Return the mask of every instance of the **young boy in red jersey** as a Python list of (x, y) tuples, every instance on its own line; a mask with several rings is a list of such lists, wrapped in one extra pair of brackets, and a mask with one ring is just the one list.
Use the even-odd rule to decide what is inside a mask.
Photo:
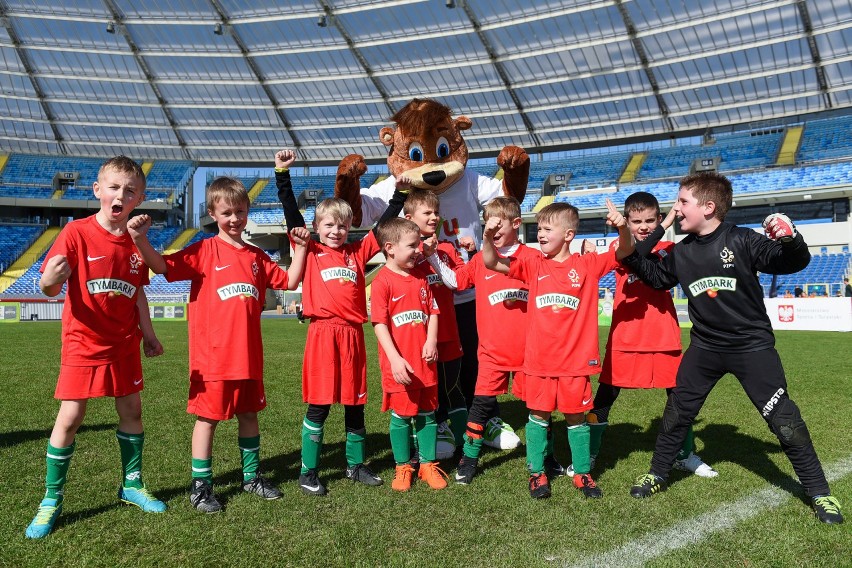
[[(380, 251), (373, 228), (360, 242), (347, 243), (353, 213), (348, 203), (339, 199), (325, 199), (317, 205), (313, 224), (320, 242), (309, 240), (303, 286), (303, 313), (311, 322), (307, 334), (303, 367), (303, 399), (308, 406), (302, 429), (302, 462), (299, 480), (300, 489), (308, 495), (325, 495), (327, 491), (317, 474), (326, 420), (332, 404), (343, 404), (346, 435), (347, 479), (370, 486), (382, 485), (383, 481), (364, 464), (366, 435), (363, 405), (367, 402), (366, 360), (363, 325), (367, 321), (365, 267), (368, 261)], [(276, 182), (288, 229), (305, 225), (292, 189), (289, 168), (297, 157), (292, 150), (280, 150), (275, 156)], [(397, 181), (396, 190), (382, 219), (398, 216), (412, 180), (403, 177)]]
[[(526, 341), (524, 360), (524, 397), (530, 412), (527, 428), (527, 464), (530, 472), (529, 487), (532, 498), (548, 498), (551, 493), (544, 462), (547, 442), (547, 432), (552, 412), (557, 409), (564, 414), (568, 427), (568, 437), (574, 468), (573, 484), (587, 497), (598, 498), (603, 494), (590, 475), (589, 430), (584, 413), (592, 408), (592, 394), (589, 376), (600, 372), (597, 313), (598, 280), (617, 265), (614, 253), (578, 255), (569, 252), (579, 221), (577, 208), (567, 203), (552, 203), (537, 213), (538, 241), (543, 255), (524, 258), (501, 258), (494, 244), (494, 235), (502, 231), (504, 222), (500, 217), (491, 217), (485, 225), (482, 254), (485, 267), (525, 282), (536, 304), (530, 306), (527, 335), (537, 340)], [(621, 227), (619, 231), (626, 232), (623, 217), (617, 212), (610, 212), (607, 222)], [(555, 350), (553, 342), (541, 340), (548, 337), (558, 338), (559, 346)]]
[(197, 415), (192, 436), (192, 476), (189, 501), (200, 512), (213, 513), (223, 509), (213, 492), (212, 447), (218, 422), (236, 417), (238, 421), (238, 445), (241, 451), (244, 490), (268, 500), (281, 498), (281, 491), (259, 473), (260, 434), (257, 413), (267, 406), (263, 382), (263, 354), (260, 320), (267, 288), (295, 290), (301, 277), (309, 233), (304, 227), (291, 230), (291, 238), (296, 245), (290, 268), (285, 272), (260, 249), (243, 241), (242, 233), (246, 226), (249, 208), (249, 198), (245, 187), (235, 178), (218, 177), (207, 188), (207, 209), (219, 229), (216, 237), (200, 241), (176, 253), (161, 256), (148, 241), (146, 234), (152, 220), (146, 215), (136, 217), (128, 223), (132, 236), (144, 259), (155, 273), (165, 274), (167, 281), (191, 280), (190, 302), (188, 308), (189, 330), (190, 384), (187, 412)]
[(43, 293), (52, 297), (60, 293), (64, 282), (68, 284), (63, 313), (61, 366), (54, 397), (62, 401), (47, 447), (46, 494), (26, 532), (26, 538), (43, 538), (50, 533), (63, 505), (66, 476), (75, 447), (75, 436), (84, 418), (89, 398), (114, 397), (119, 421), (116, 435), (121, 452), (123, 480), (118, 489), (119, 500), (138, 506), (145, 512), (164, 512), (167, 506), (150, 494), (143, 484), (141, 471), (144, 436), (141, 415), (141, 396), (143, 381), (139, 344), (142, 338), (146, 357), (159, 356), (163, 351), (152, 327), (143, 286), (148, 283), (148, 271), (127, 232), (127, 220), (133, 209), (144, 200), (145, 177), (140, 166), (127, 157), (120, 156), (107, 160), (101, 167), (92, 189), (101, 207), (95, 215), (67, 224), (51, 248), (41, 268), (40, 286)]
[[(442, 316), (439, 320), (438, 337), (438, 405), (435, 416), (438, 427), (436, 456), (438, 460), (451, 458), (463, 438), (468, 412), (464, 395), (459, 380), (462, 358), (462, 350), (455, 312), (453, 288), (445, 285), (439, 270), (446, 271), (445, 277), (464, 265), (464, 261), (454, 246), (448, 242), (437, 243), (437, 250), (428, 256), (419, 255), (412, 273), (427, 280)], [(440, 219), (440, 205), (438, 196), (427, 190), (414, 190), (409, 193), (403, 207), (404, 216), (419, 226), (421, 240), (432, 238), (436, 233)]]
[[(602, 436), (608, 424), (608, 415), (622, 388), (632, 389), (665, 388), (668, 395), (674, 387), (677, 371), (681, 358), (681, 334), (672, 297), (668, 290), (654, 290), (623, 265), (616, 268), (616, 287), (611, 324), (606, 353), (593, 408), (586, 417), (591, 430), (590, 451), (592, 467), (600, 449)], [(658, 240), (674, 220), (674, 209), (664, 221), (656, 197), (646, 192), (635, 192), (626, 199), (623, 209), (627, 224), (641, 254), (652, 260), (664, 259), (674, 246), (673, 242)], [(692, 472), (701, 477), (714, 477), (719, 474), (694, 453), (694, 434), (691, 424), (675, 464), (675, 468)], [(612, 251), (617, 248), (618, 242), (614, 241), (611, 246)], [(648, 238), (658, 232), (658, 238)]]
[[(476, 294), (476, 316), (479, 335), (478, 371), (473, 402), (468, 417), (462, 455), (454, 480), (460, 484), (470, 484), (475, 474), (488, 423), (498, 412), (497, 395), (507, 393), (510, 375), (512, 379), (512, 393), (523, 401), (523, 360), (526, 337), (528, 289), (524, 282), (485, 268), (482, 255), (474, 255), (469, 263), (455, 269), (456, 285), (459, 290), (475, 287)], [(525, 246), (518, 241), (518, 229), (521, 223), (520, 203), (512, 197), (497, 197), (488, 202), (483, 209), (483, 218), (486, 223), (490, 217), (498, 217), (503, 221), (501, 229), (494, 234), (492, 239), (499, 255), (504, 258), (524, 258), (542, 255), (539, 251)], [(548, 440), (544, 467), (550, 476), (564, 474), (564, 469), (553, 457), (552, 430), (548, 427)]]
[(371, 303), (371, 316), (378, 342), (383, 391), (382, 411), (392, 410), (389, 433), (396, 466), (392, 488), (397, 491), (409, 491), (414, 470), (411, 464), (411, 420), (415, 421), (421, 463), (417, 475), (433, 489), (446, 488), (446, 474), (438, 468), (435, 457), (437, 428), (435, 420), (435, 410), (438, 404), (436, 365), (438, 359), (439, 309), (426, 279), (414, 272), (420, 252), (420, 227), (410, 220), (395, 218), (379, 223), (378, 238), (388, 262), (380, 270), (372, 284)]

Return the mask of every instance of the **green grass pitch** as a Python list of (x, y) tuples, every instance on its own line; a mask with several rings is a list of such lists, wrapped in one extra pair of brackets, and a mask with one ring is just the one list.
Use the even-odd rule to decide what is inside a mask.
[[(64, 510), (52, 535), (41, 541), (27, 541), (23, 534), (43, 493), (45, 445), (59, 404), (52, 397), (59, 365), (59, 323), (22, 323), (2, 326), (0, 448), (0, 566), (558, 566), (588, 563), (591, 556), (604, 554), (704, 514), (731, 506), (770, 486), (778, 486), (785, 497), (731, 526), (721, 525), (696, 544), (687, 544), (653, 558), (648, 566), (839, 566), (852, 564), (852, 523), (826, 527), (816, 521), (776, 440), (732, 376), (725, 377), (710, 396), (696, 424), (698, 451), (721, 474), (714, 480), (674, 473), (669, 491), (646, 501), (633, 500), (627, 492), (636, 475), (646, 472), (664, 402), (662, 391), (623, 391), (613, 410), (594, 474), (604, 492), (603, 500), (585, 501), (565, 477), (555, 480), (552, 498), (538, 503), (529, 498), (523, 447), (509, 453), (484, 449), (480, 473), (470, 487), (454, 485), (438, 493), (418, 484), (406, 495), (390, 490), (393, 467), (387, 430), (388, 416), (380, 413), (380, 386), (374, 334), (367, 325), (370, 395), (367, 407), (368, 461), (387, 482), (382, 488), (357, 487), (344, 478), (345, 459), (342, 409), (335, 406), (327, 423), (320, 473), (331, 493), (322, 499), (301, 494), (297, 485), (301, 422), (305, 408), (301, 400), (301, 362), (307, 326), (293, 320), (263, 319), (268, 407), (261, 415), (262, 469), (284, 490), (285, 498), (268, 503), (241, 491), (236, 421), (219, 424), (214, 450), (215, 484), (227, 510), (218, 515), (201, 515), (188, 504), (192, 418), (184, 412), (188, 387), (186, 323), (156, 323), (156, 328), (167, 354), (144, 362), (143, 414), (146, 431), (144, 474), (148, 488), (168, 503), (169, 511), (157, 516), (120, 504), (115, 495), (121, 475), (112, 401), (105, 399), (91, 401), (68, 477)], [(852, 370), (848, 334), (787, 331), (776, 335), (792, 396), (802, 410), (824, 467), (846, 463), (831, 488), (852, 513), (852, 476), (848, 473), (852, 448)], [(507, 396), (500, 398), (503, 416), (523, 436), (526, 414), (523, 404)], [(564, 422), (556, 428), (556, 458), (569, 463)], [(627, 557), (613, 565), (635, 565), (636, 559)], [(456, 462), (443, 462), (443, 468), (451, 474)], [(608, 329), (599, 330), (604, 343)]]

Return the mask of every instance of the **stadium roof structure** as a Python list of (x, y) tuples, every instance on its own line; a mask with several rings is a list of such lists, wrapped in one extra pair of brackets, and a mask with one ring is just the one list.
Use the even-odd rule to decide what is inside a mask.
[(532, 151), (618, 143), (730, 125), (768, 121), (852, 106), (852, 4), (847, 0), (365, 0), (91, 0), (52, 2), (41, 0), (0, 0), (0, 150), (29, 153), (98, 156), (121, 153), (147, 159), (189, 159), (204, 164), (269, 162), (274, 149), (293, 146), (311, 164), (335, 163), (350, 152), (381, 160), (387, 155), (377, 133), (395, 111), (415, 97), (436, 98), (475, 122), (466, 137), (472, 155), (493, 153), (510, 143)]

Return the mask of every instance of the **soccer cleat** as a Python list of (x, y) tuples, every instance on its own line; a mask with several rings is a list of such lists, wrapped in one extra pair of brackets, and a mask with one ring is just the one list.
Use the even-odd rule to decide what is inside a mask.
[(446, 420), (437, 425), (436, 459), (439, 460), (444, 460), (452, 458), (456, 449), (456, 440)]
[(718, 476), (718, 472), (701, 460), (699, 456), (694, 453), (691, 453), (686, 459), (680, 460), (676, 460), (674, 464), (674, 468), (684, 471), (688, 471), (693, 473), (700, 477), (709, 478)]
[(438, 466), (437, 462), (426, 462), (421, 464), (420, 468), (417, 474), (418, 478), (426, 482), (430, 488), (438, 490), (446, 488), (447, 484), (448, 475), (442, 470)]
[(544, 459), (544, 464), (545, 470), (549, 478), (555, 478), (561, 476), (567, 475), (567, 469), (558, 462), (553, 455), (547, 455)]
[(631, 496), (638, 498), (644, 498), (649, 497), (659, 492), (664, 491), (667, 487), (666, 481), (653, 474), (649, 473), (640, 476), (636, 479), (630, 491)]
[(25, 534), (26, 538), (33, 539), (45, 538), (51, 532), (56, 520), (61, 513), (63, 501), (57, 499), (45, 498), (41, 502), (38, 508), (36, 515), (26, 529)]
[(118, 492), (118, 498), (124, 503), (137, 506), (145, 512), (158, 513), (165, 512), (167, 508), (166, 504), (155, 497), (144, 487), (140, 488), (130, 488), (120, 486)]
[(222, 511), (222, 506), (217, 499), (213, 491), (213, 486), (208, 480), (199, 478), (194, 478), (191, 483), (191, 490), (189, 500), (193, 507), (202, 512), (207, 513), (215, 513)]
[(392, 482), (392, 489), (398, 491), (404, 492), (410, 490), (412, 483), (412, 477), (414, 472), (414, 468), (410, 464), (407, 463), (403, 464), (399, 464), (396, 466), (394, 478)]
[(281, 491), (271, 482), (260, 475), (256, 475), (255, 477), (243, 483), (243, 490), (250, 493), (253, 493), (267, 500), (274, 500), (282, 497)]
[[(573, 477), (575, 474), (573, 463), (566, 467), (564, 475)], [(590, 471), (594, 469), (596, 460), (596, 456), (590, 456)], [(547, 457), (544, 464), (547, 466)]]
[(579, 489), (582, 494), (587, 498), (601, 498), (603, 495), (602, 490), (597, 486), (595, 482), (589, 474), (575, 474), (573, 477), (573, 483), (575, 487)]
[(516, 449), (520, 444), (520, 440), (511, 426), (502, 421), (501, 417), (492, 417), (486, 424), (483, 440), (484, 444), (497, 449), (506, 450)]
[(820, 521), (827, 524), (841, 524), (845, 521), (840, 509), (840, 505), (837, 499), (830, 495), (812, 497), (812, 504), (815, 514)]
[(310, 495), (322, 496), (327, 494), (326, 489), (319, 480), (316, 470), (310, 469), (304, 474), (300, 474), (299, 479), (299, 484), (303, 493)]
[(358, 482), (370, 486), (379, 486), (383, 484), (383, 480), (362, 463), (363, 464), (357, 464), (353, 467), (346, 469), (346, 477), (355, 482)]
[(546, 473), (538, 473), (530, 476), (529, 481), (529, 486), (530, 496), (535, 499), (542, 499), (549, 498), (551, 495), (550, 485)]
[(478, 464), (478, 458), (472, 458), (467, 456), (463, 456), (460, 461), (457, 467), (457, 470), (454, 476), (456, 483), (464, 485), (469, 485), (472, 481), (476, 473), (476, 469)]

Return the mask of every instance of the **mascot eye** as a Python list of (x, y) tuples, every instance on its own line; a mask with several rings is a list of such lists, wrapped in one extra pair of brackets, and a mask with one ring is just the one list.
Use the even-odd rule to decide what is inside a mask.
[(447, 140), (443, 137), (438, 139), (436, 146), (436, 154), (438, 158), (447, 158), (450, 154), (450, 148)]
[(408, 151), (409, 159), (413, 161), (419, 162), (423, 162), (423, 151), (421, 146), (418, 142), (413, 142), (410, 146)]

